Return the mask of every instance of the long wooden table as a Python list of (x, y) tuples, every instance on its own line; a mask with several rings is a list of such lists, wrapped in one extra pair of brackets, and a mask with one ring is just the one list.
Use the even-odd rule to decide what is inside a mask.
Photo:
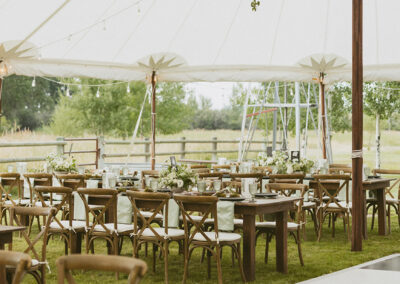
[(245, 276), (247, 281), (253, 281), (257, 278), (255, 276), (256, 250), (256, 216), (260, 214), (270, 214), (275, 213), (276, 217), (276, 267), (278, 272), (287, 273), (287, 221), (288, 211), (294, 209), (294, 203), (302, 198), (296, 197), (278, 197), (275, 199), (256, 199), (255, 203), (245, 201), (243, 202), (237, 202), (235, 205), (235, 214), (239, 214), (243, 215), (243, 265)]

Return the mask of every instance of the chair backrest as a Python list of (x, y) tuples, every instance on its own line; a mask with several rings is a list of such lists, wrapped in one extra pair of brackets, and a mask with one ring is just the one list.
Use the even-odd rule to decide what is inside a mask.
[[(38, 198), (42, 205), (42, 207), (51, 207), (55, 209), (55, 214), (54, 221), (57, 222), (61, 229), (69, 229), (65, 228), (57, 217), (57, 214), (67, 205), (71, 211), (70, 212), (73, 212), (74, 208), (73, 209), (72, 194), (73, 190), (71, 188), (67, 187), (40, 186), (35, 186), (34, 189), (38, 196)], [(52, 196), (53, 194), (57, 194), (62, 197), (57, 203), (53, 203)], [(50, 194), (50, 203), (45, 202), (44, 194)], [(71, 213), (69, 216), (69, 227), (72, 228), (72, 222), (73, 214)]]
[[(29, 216), (30, 218), (39, 217), (43, 217), (43, 225), (40, 231), (36, 235), (31, 233), (31, 238), (26, 231), (22, 231), (22, 235), (25, 240), (27, 244), (27, 248), (22, 252), (26, 253), (30, 253), (39, 263), (41, 271), (41, 276), (45, 279), (45, 269), (48, 264), (46, 260), (46, 254), (48, 233), (50, 225), (54, 218), (56, 210), (53, 208), (33, 207), (29, 207), (15, 206), (11, 208), (11, 216), (10, 221), (12, 225), (15, 222), (18, 226), (22, 226), (22, 220)], [(41, 239), (41, 251), (40, 254), (37, 250), (38, 246), (37, 245)]]
[(301, 173), (300, 174), (294, 173), (292, 174), (273, 174), (269, 175), (270, 181), (272, 183), (289, 183), (302, 184), (305, 176), (305, 174)]
[[(34, 187), (35, 185), (50, 186), (52, 186), (52, 180), (53, 176), (52, 174), (44, 173), (27, 173), (23, 175), (25, 180), (29, 187), (30, 197), (30, 203), (33, 204), (37, 201), (36, 192), (35, 194)], [(32, 180), (34, 181), (32, 183), (31, 179)]]
[(350, 174), (351, 177), (352, 173), (352, 168), (350, 167), (332, 167), (334, 168), (329, 168), (328, 171), (329, 174), (344, 174), (342, 173)]
[(69, 255), (59, 257), (56, 262), (58, 273), (58, 283), (63, 284), (66, 278), (68, 283), (75, 284), (75, 282), (71, 271), (76, 270), (91, 270), (115, 272), (124, 273), (128, 274), (128, 284), (134, 284), (139, 283), (147, 271), (147, 265), (144, 261), (131, 257), (108, 255)]
[[(31, 268), (32, 261), (31, 257), (27, 254), (19, 252), (0, 250), (0, 269), (4, 270), (6, 265), (15, 268), (14, 276), (12, 280), (12, 284), (20, 284), (27, 270)], [(3, 279), (0, 278), (0, 283), (6, 283), (6, 275), (2, 275)]]
[(230, 171), (230, 167), (232, 166), (228, 165), (212, 165), (212, 168), (213, 172), (228, 172)]
[[(16, 187), (18, 190), (18, 198), (21, 199), (20, 173), (0, 173), (0, 192), (1, 196), (0, 197), (0, 201), (3, 201), (10, 200), (14, 206), (17, 203), (12, 199), (11, 194), (12, 189)], [(3, 195), (4, 193), (4, 197), (3, 199)], [(7, 186), (7, 191), (6, 189)]]
[(275, 192), (281, 195), (288, 197), (293, 195), (297, 195), (302, 198), (299, 202), (297, 206), (297, 221), (299, 222), (303, 219), (301, 219), (303, 203), (303, 199), (305, 194), (308, 190), (309, 189), (308, 185), (301, 184), (287, 183), (270, 183), (266, 185), (266, 187), (268, 192)]
[(268, 175), (268, 174), (272, 173), (272, 168), (267, 166), (253, 166), (251, 170), (252, 172), (259, 173), (266, 175)]
[[(163, 214), (164, 209), (164, 221), (165, 235), (168, 236), (168, 219), (169, 201), (171, 197), (169, 193), (158, 193), (144, 192), (132, 191), (128, 190), (126, 193), (132, 204), (133, 214), (134, 231), (134, 235), (139, 238), (141, 237), (145, 229), (150, 229), (157, 238), (162, 242), (164, 238), (159, 235), (150, 224), (155, 220), (157, 214)], [(152, 211), (152, 214), (150, 217), (146, 218), (141, 213), (143, 209)]]
[(191, 169), (192, 171), (193, 172), (198, 174), (203, 173), (210, 173), (210, 169), (206, 168), (198, 168), (196, 169)]
[[(112, 233), (117, 232), (118, 227), (117, 222), (117, 200), (118, 190), (114, 189), (96, 188), (78, 188), (78, 192), (83, 202), (85, 207), (86, 223), (86, 227), (89, 228), (88, 232), (89, 234), (93, 233), (96, 225), (100, 225), (104, 229), (106, 233), (111, 235)], [(105, 196), (109, 197), (105, 205), (101, 208), (100, 212), (96, 214), (96, 212), (89, 206), (88, 202), (88, 198), (90, 195), (95, 196)], [(114, 225), (113, 231), (106, 227), (105, 224), (104, 217), (109, 210), (112, 210), (113, 216), (115, 216), (113, 221)], [(92, 224), (93, 225), (89, 226), (90, 216), (94, 219)]]
[(55, 174), (56, 177), (62, 186), (68, 187), (73, 189), (75, 192), (78, 188), (82, 188), (85, 187), (85, 175), (81, 174)]
[(203, 168), (207, 169), (209, 167), (205, 164), (194, 164), (189, 166), (191, 167), (189, 168), (194, 169), (205, 169)]
[(222, 180), (222, 178), (224, 174), (223, 172), (217, 172), (211, 173), (207, 172), (209, 173), (199, 173), (198, 175), (199, 179), (215, 179)]
[(330, 163), (329, 168), (347, 168), (352, 167), (348, 164), (331, 164)]
[(159, 171), (157, 170), (143, 170), (141, 173), (142, 188), (145, 188), (146, 184), (145, 186), (145, 180), (146, 176), (155, 178), (159, 178)]
[(400, 196), (400, 170), (396, 170), (378, 169), (374, 169), (373, 171), (373, 175), (378, 175), (376, 174), (383, 175), (389, 175), (394, 176), (392, 175), (397, 175), (398, 177), (397, 176), (393, 182), (392, 181), (390, 187), (386, 188), (386, 195), (387, 195), (394, 199), (395, 197), (393, 193), (392, 194), (392, 189), (394, 189), (397, 184), (398, 186), (398, 195), (397, 197), (399, 200)]
[[(213, 216), (214, 222), (214, 230), (216, 235), (216, 239), (218, 239), (218, 229), (217, 206), (218, 198), (215, 196), (191, 196), (179, 194), (175, 194), (174, 198), (181, 210), (186, 238), (189, 244), (193, 241), (195, 234), (200, 233), (204, 237), (207, 242), (211, 242), (210, 238), (205, 234), (204, 223), (210, 214)], [(203, 216), (200, 221), (192, 219), (191, 214), (194, 212), (200, 212)], [(194, 229), (190, 231), (189, 230), (192, 226)]]
[[(349, 175), (327, 174), (317, 174), (313, 176), (318, 185), (318, 190), (317, 194), (320, 201), (320, 204), (324, 207), (329, 207), (330, 204), (335, 204), (342, 209), (346, 209), (342, 205), (338, 199), (338, 194), (339, 196), (340, 191), (345, 190), (346, 194), (345, 203), (349, 205), (349, 182), (351, 178)], [(337, 182), (340, 184), (334, 189), (328, 189), (326, 184), (330, 182)], [(329, 197), (329, 200), (327, 202), (323, 202), (323, 197), (325, 196)]]

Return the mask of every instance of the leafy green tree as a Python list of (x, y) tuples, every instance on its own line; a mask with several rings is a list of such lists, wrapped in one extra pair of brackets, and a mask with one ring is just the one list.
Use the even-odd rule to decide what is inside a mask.
[(32, 84), (33, 78), (29, 77), (13, 75), (5, 78), (4, 77), (2, 95), (2, 107), (3, 113), (10, 122), (18, 124), (21, 128), (36, 129), (49, 123), (53, 114), (56, 105), (58, 101), (59, 95), (58, 91), (59, 85), (57, 84), (41, 78), (35, 78), (35, 85), (33, 88)]
[(328, 103), (327, 108), (328, 112), (328, 116), (330, 124), (330, 128), (334, 131), (339, 131), (343, 132), (346, 131), (351, 130), (351, 111), (352, 93), (351, 84), (347, 82), (344, 82), (333, 85), (329, 90), (328, 93)]

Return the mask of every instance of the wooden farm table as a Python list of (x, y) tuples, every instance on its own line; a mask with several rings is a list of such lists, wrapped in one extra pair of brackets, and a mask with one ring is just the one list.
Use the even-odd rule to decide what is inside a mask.
[[(363, 182), (364, 217), (363, 226), (363, 235), (366, 240), (367, 236), (367, 223), (366, 200), (366, 190), (372, 190), (376, 192), (377, 199), (378, 215), (378, 235), (387, 235), (386, 216), (386, 206), (385, 189), (390, 186), (390, 182), (394, 179), (382, 178), (378, 178), (374, 179), (370, 179)], [(326, 183), (322, 182), (328, 190), (331, 189), (337, 189), (341, 181), (327, 181)], [(309, 188), (317, 189), (318, 185), (316, 181), (310, 180)]]
[(256, 244), (256, 216), (260, 214), (270, 214), (275, 213), (276, 217), (276, 261), (277, 271), (284, 273), (287, 273), (287, 221), (288, 211), (293, 210), (295, 202), (302, 198), (297, 197), (278, 197), (275, 199), (256, 199), (256, 203), (247, 202), (247, 201), (235, 203), (235, 214), (239, 214), (243, 215), (243, 265), (245, 276), (247, 281), (255, 281)]

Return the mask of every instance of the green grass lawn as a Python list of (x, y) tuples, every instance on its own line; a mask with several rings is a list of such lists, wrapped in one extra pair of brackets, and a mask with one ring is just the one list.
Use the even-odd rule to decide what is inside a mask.
[[(368, 240), (363, 241), (363, 252), (350, 252), (350, 243), (347, 239), (347, 235), (344, 231), (341, 219), (337, 222), (335, 238), (332, 238), (330, 229), (325, 221), (322, 240), (317, 243), (312, 222), (307, 222), (307, 237), (302, 244), (305, 267), (300, 266), (297, 251), (297, 247), (292, 237), (288, 237), (288, 274), (284, 275), (275, 271), (275, 244), (274, 239), (271, 244), (268, 264), (264, 263), (265, 240), (263, 236), (258, 239), (256, 251), (256, 283), (294, 283), (335, 271), (398, 252), (400, 251), (400, 231), (397, 221), (397, 215), (392, 217), (392, 233), (388, 236), (378, 236), (376, 225), (373, 231), (368, 230)], [(189, 283), (217, 283), (215, 262), (212, 262), (212, 278), (207, 280), (207, 269), (206, 262), (200, 263), (201, 250), (197, 250), (192, 257), (189, 269)], [(127, 275), (120, 275), (120, 281), (115, 281), (115, 275), (111, 273), (95, 272), (79, 272), (74, 274), (78, 283), (126, 283)], [(51, 268), (51, 273), (47, 273), (47, 283), (57, 283), (57, 278), (55, 262), (58, 257), (64, 254), (64, 245), (57, 236), (49, 241), (47, 258)], [(172, 242), (169, 260), (169, 275), (170, 283), (181, 283), (183, 275), (183, 256), (178, 253), (178, 246)], [(225, 248), (223, 254), (222, 268), (224, 283), (240, 283), (241, 279), (237, 266), (232, 267), (230, 250)], [(156, 272), (149, 270), (141, 283), (163, 283), (164, 279), (163, 260), (157, 260)], [(106, 243), (99, 240), (95, 245), (95, 254), (106, 254)], [(24, 248), (24, 240), (15, 235), (13, 250), (20, 251)], [(132, 256), (132, 248), (130, 242), (126, 239), (123, 246), (122, 255)], [(145, 257), (142, 249), (140, 257), (148, 263), (150, 268), (152, 264), (151, 251), (149, 249), (149, 257)], [(31, 275), (27, 275), (23, 283), (35, 283)], [(37, 230), (36, 223), (33, 228)]]

